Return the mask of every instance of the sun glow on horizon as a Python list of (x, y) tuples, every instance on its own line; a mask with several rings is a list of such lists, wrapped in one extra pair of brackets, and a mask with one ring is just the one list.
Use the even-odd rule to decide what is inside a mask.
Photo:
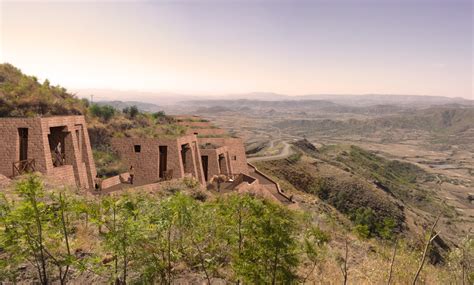
[(170, 2), (1, 2), (0, 62), (10, 62), (27, 73), (71, 89), (109, 89), (196, 94), (221, 94), (259, 92), (273, 92), (292, 95), (317, 94), (410, 94), (473, 98), (472, 13), (470, 1), (440, 1), (434, 4), (419, 0), (413, 2), (393, 1), (326, 1), (275, 2), (271, 1), (204, 2), (198, 1)]

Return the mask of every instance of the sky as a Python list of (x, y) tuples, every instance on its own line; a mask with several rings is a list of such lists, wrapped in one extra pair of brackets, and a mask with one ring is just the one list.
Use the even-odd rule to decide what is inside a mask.
[(195, 94), (230, 94), (252, 92), (273, 92), (291, 95), (320, 94), (397, 94), (436, 95), (474, 99), (473, 66), (473, 0), (317, 0), (311, 1), (295, 0), (281, 1), (261, 0), (217, 1), (18, 1), (0, 0), (0, 62), (9, 62), (27, 73), (71, 89), (106, 89)]

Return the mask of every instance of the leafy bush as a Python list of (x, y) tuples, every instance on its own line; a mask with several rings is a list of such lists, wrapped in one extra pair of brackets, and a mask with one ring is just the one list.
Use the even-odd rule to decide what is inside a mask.
[(134, 106), (136, 105), (124, 108), (122, 112), (127, 115), (131, 118), (135, 118), (140, 112), (137, 107), (138, 106)]
[(166, 117), (166, 115), (164, 111), (158, 111), (160, 112), (156, 112), (152, 114), (153, 118), (155, 119), (162, 118)]
[(365, 238), (376, 237), (374, 236), (380, 237), (384, 239), (392, 239), (396, 225), (395, 221), (392, 218), (388, 217), (383, 218), (377, 217), (376, 213), (370, 208), (363, 207), (358, 209), (350, 216), (355, 225), (354, 230), (360, 237)]
[(94, 104), (89, 107), (89, 111), (91, 115), (100, 119), (104, 122), (107, 122), (115, 115), (116, 111), (112, 106), (106, 105), (102, 106), (95, 104)]

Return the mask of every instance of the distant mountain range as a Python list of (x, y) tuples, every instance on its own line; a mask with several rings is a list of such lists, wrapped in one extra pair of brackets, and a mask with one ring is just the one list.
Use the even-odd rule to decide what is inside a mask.
[(296, 96), (267, 92), (260, 92), (236, 94), (208, 95), (195, 95), (160, 92), (151, 92), (123, 91), (103, 89), (78, 89), (73, 91), (80, 97), (84, 97), (90, 99), (90, 95), (94, 95), (95, 101), (114, 101), (118, 100), (125, 101), (143, 102), (161, 106), (181, 104), (193, 104), (197, 102), (207, 101), (207, 104), (215, 106), (211, 101), (228, 101), (241, 100), (264, 101), (288, 101), (315, 100), (331, 102), (340, 105), (357, 107), (379, 105), (390, 105), (420, 107), (427, 107), (436, 105), (456, 104), (474, 106), (474, 100), (470, 100), (463, 98), (455, 98), (439, 96), (383, 94), (345, 95), (323, 94), (313, 94)]
[(455, 98), (439, 96), (419, 95), (377, 94), (349, 95), (321, 94), (292, 96), (274, 93), (251, 93), (247, 94), (238, 94), (221, 97), (220, 99), (233, 100), (245, 99), (249, 100), (270, 101), (307, 101), (312, 100), (327, 101), (341, 105), (350, 106), (356, 106), (393, 105), (419, 107), (437, 105), (455, 104), (468, 105), (474, 105), (474, 101), (459, 97)]

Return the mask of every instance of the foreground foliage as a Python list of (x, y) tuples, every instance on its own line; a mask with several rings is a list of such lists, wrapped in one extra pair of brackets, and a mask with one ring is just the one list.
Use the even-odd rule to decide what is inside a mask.
[[(356, 240), (348, 240), (348, 232), (342, 237), (316, 226), (311, 217), (276, 204), (248, 195), (231, 195), (211, 199), (205, 195), (197, 199), (174, 188), (173, 193), (167, 196), (139, 192), (100, 197), (78, 196), (67, 190), (46, 190), (40, 177), (32, 175), (18, 182), (13, 193), (3, 196), (0, 203), (0, 280), (15, 282), (29, 280), (43, 284), (58, 283), (63, 284), (80, 279), (86, 283), (145, 284), (178, 282), (179, 278), (193, 274), (210, 283), (219, 278), (238, 283), (263, 284), (281, 284), (322, 280), (327, 276), (342, 278), (338, 268), (344, 266), (349, 279), (358, 272), (351, 269), (358, 263), (373, 269), (377, 281), (386, 280), (390, 260), (385, 247), (380, 247), (382, 257), (356, 260), (352, 252), (362, 245)], [(452, 252), (448, 259), (449, 273), (438, 274), (437, 279), (426, 279), (433, 271), (433, 267), (427, 265), (428, 274), (420, 276), (423, 282), (464, 277), (466, 281), (472, 281), (473, 239), (467, 238), (463, 247)], [(419, 256), (413, 247), (399, 245), (392, 280), (403, 283), (412, 278)], [(360, 210), (355, 216), (356, 223), (369, 227), (373, 226), (371, 212)], [(343, 237), (350, 254), (342, 252), (333, 246), (340, 244)], [(189, 183), (184, 183), (184, 188), (196, 188)], [(371, 242), (372, 251), (376, 244)]]
[[(70, 271), (89, 271), (108, 278), (110, 282), (171, 283), (182, 265), (202, 273), (208, 281), (221, 275), (219, 268), (227, 267), (230, 272), (226, 278), (253, 283), (274, 283), (289, 282), (299, 279), (296, 270), (300, 257), (304, 252), (300, 250), (303, 237), (301, 233), (303, 220), (301, 216), (281, 206), (246, 195), (221, 198), (212, 201), (200, 202), (186, 195), (178, 193), (164, 199), (145, 194), (127, 194), (104, 197), (99, 200), (90, 200), (62, 191), (45, 191), (39, 177), (31, 176), (17, 184), (14, 197), (2, 199), (0, 221), (2, 226), (0, 241), (9, 262), (1, 264), (2, 280), (18, 280), (18, 265), (30, 263), (36, 269), (38, 280), (44, 285), (56, 280), (63, 284), (71, 277)], [(89, 253), (78, 240), (80, 229), (85, 229), (99, 240)], [(308, 240), (304, 243), (314, 257), (319, 244), (312, 245)]]

